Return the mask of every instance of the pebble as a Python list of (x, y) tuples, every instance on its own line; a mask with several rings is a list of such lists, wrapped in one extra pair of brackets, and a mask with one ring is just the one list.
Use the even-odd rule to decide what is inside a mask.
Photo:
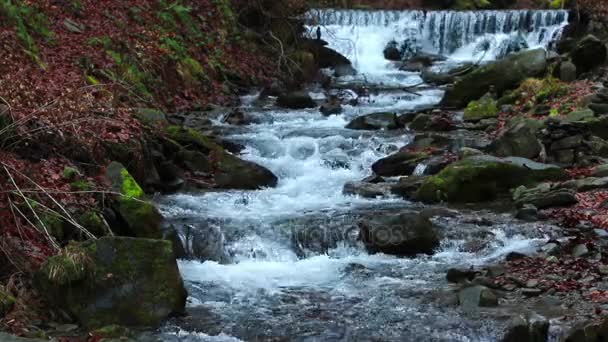
[(575, 246), (573, 250), (572, 255), (574, 257), (582, 257), (588, 254), (590, 252), (585, 244), (578, 244), (580, 245)]
[(598, 236), (597, 237), (604, 239), (608, 239), (608, 231), (601, 229), (594, 229), (594, 233)]
[(555, 256), (550, 256), (546, 258), (546, 261), (549, 262), (555, 263), (553, 262), (557, 262), (560, 260)]
[(528, 288), (536, 288), (538, 286), (539, 282), (540, 281), (536, 279), (532, 279), (527, 281), (526, 286)]

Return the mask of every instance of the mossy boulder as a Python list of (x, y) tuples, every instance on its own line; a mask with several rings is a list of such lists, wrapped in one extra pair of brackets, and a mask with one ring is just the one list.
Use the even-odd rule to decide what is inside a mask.
[(608, 55), (608, 51), (604, 42), (592, 35), (588, 35), (580, 40), (577, 45), (571, 53), (571, 58), (572, 62), (576, 67), (578, 74), (587, 72), (605, 63)]
[(541, 153), (543, 146), (537, 137), (537, 133), (543, 126), (542, 122), (537, 120), (518, 117), (510, 120), (507, 129), (491, 144), (490, 148), (494, 154), (500, 157), (516, 156), (526, 158), (535, 158)]
[(145, 195), (142, 189), (128, 171), (121, 163), (113, 162), (106, 168), (106, 176), (109, 181), (112, 191), (119, 194), (114, 203), (113, 207), (115, 211), (119, 216), (129, 235), (137, 237), (154, 238), (161, 238), (161, 225), (163, 218), (155, 206), (146, 200)]
[(509, 55), (505, 58), (482, 66), (467, 74), (456, 81), (446, 92), (442, 100), (441, 105), (447, 107), (463, 108), (471, 101), (478, 99), (490, 90), (493, 85), (498, 94), (502, 94), (505, 91), (516, 87), (524, 80), (529, 77), (534, 77), (543, 74), (547, 68), (546, 51), (543, 49), (535, 49)]
[(456, 203), (479, 202), (496, 199), (501, 193), (505, 193), (512, 188), (522, 185), (532, 184), (546, 180), (561, 180), (566, 178), (565, 172), (560, 168), (552, 165), (542, 164), (523, 158), (512, 157), (503, 159), (485, 155), (470, 157), (450, 165), (435, 176), (427, 178), (416, 194), (416, 199), (430, 203), (445, 201)]
[(265, 187), (273, 187), (277, 185), (278, 179), (272, 172), (265, 168), (252, 162), (243, 160), (225, 151), (224, 149), (209, 138), (192, 129), (173, 126), (169, 126), (166, 130), (168, 137), (182, 146), (184, 150), (179, 154), (184, 158), (183, 162), (194, 171), (196, 171), (213, 174), (216, 187), (226, 189), (257, 189)]
[(72, 244), (45, 262), (35, 276), (35, 283), (39, 292), (46, 297), (49, 302), (68, 313), (86, 328), (94, 329), (116, 324), (132, 327), (156, 327), (169, 316), (183, 313), (187, 295), (176, 262), (170, 241), (122, 237), (106, 237), (79, 244)]
[(464, 112), (464, 121), (475, 122), (491, 118), (496, 118), (498, 115), (498, 110), (496, 101), (490, 95), (485, 95), (480, 99), (476, 101), (471, 101), (467, 106)]
[(0, 318), (4, 317), (12, 308), (15, 303), (15, 299), (4, 287), (0, 285)]

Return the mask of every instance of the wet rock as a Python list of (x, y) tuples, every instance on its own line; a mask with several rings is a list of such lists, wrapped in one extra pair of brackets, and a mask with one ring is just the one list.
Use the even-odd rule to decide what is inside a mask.
[(489, 266), (486, 268), (487, 272), (487, 275), (490, 277), (496, 277), (501, 276), (505, 274), (507, 269), (506, 268), (504, 265), (498, 264), (497, 265), (493, 265)]
[(494, 307), (498, 306), (498, 298), (493, 291), (486, 287), (478, 285), (474, 286), (463, 288), (459, 293), (459, 302), (463, 309), (468, 310), (474, 310), (479, 307)]
[(383, 253), (401, 256), (414, 256), (418, 254), (433, 254), (434, 250), (439, 246), (440, 237), (436, 228), (430, 220), (426, 217), (417, 213), (403, 213), (396, 215), (375, 217), (363, 220), (359, 224), (360, 232), (360, 236), (368, 251), (372, 253)]
[(401, 151), (376, 161), (371, 167), (375, 174), (386, 177), (411, 175), (419, 164), (428, 158), (428, 154), (420, 152)]
[(185, 250), (186, 258), (202, 261), (214, 261), (220, 263), (227, 263), (230, 259), (225, 249), (225, 240), (224, 235), (219, 225), (208, 223), (202, 223), (198, 224), (184, 224), (178, 228), (179, 234), (183, 237)]
[(225, 151), (223, 148), (207, 137), (192, 129), (186, 129), (175, 126), (169, 126), (166, 130), (167, 136), (179, 144), (183, 149), (180, 153), (182, 157), (186, 158), (187, 165), (192, 171), (196, 171), (213, 175), (216, 187), (224, 189), (258, 189), (266, 187), (273, 187), (277, 185), (278, 179), (271, 171), (255, 163), (243, 160)]
[(462, 159), (470, 157), (475, 156), (483, 155), (484, 153), (481, 151), (477, 149), (465, 147), (462, 147), (458, 152), (459, 157)]
[(357, 182), (347, 182), (343, 188), (343, 194), (348, 195), (354, 195), (366, 198), (371, 198), (384, 197), (390, 194), (391, 184), (387, 183), (379, 183)]
[(559, 79), (565, 82), (572, 82), (576, 80), (577, 78), (577, 69), (575, 64), (569, 61), (566, 61), (559, 64)]
[(363, 179), (362, 182), (377, 184), (377, 183), (381, 183), (385, 182), (385, 179), (383, 177), (374, 174)]
[(604, 319), (603, 321), (599, 322), (597, 320), (593, 320), (590, 322), (586, 322), (580, 323), (573, 327), (566, 335), (566, 342), (596, 342), (608, 340), (608, 320)]
[(379, 113), (375, 113), (361, 116), (356, 118), (349, 123), (346, 127), (347, 129), (360, 130), (391, 130), (400, 128), (404, 128), (403, 127), (398, 120), (396, 113), (383, 112)]
[(392, 194), (400, 196), (406, 199), (413, 199), (416, 193), (427, 177), (422, 176), (409, 176), (407, 177), (401, 177), (398, 183), (390, 185), (390, 191)]
[(542, 342), (547, 341), (549, 333), (550, 324), (548, 320), (544, 317), (532, 312), (531, 312), (515, 317), (508, 322), (506, 332), (501, 341), (504, 342)]
[(598, 166), (593, 170), (593, 171), (591, 175), (594, 177), (602, 178), (604, 177), (608, 177), (608, 164), (603, 164)]
[(392, 61), (400, 61), (402, 58), (402, 54), (398, 46), (397, 42), (393, 41), (392, 41), (387, 44), (387, 45), (383, 51), (383, 52), (385, 59)]
[(505, 256), (505, 260), (509, 262), (523, 259), (527, 258), (528, 256), (522, 253), (516, 252), (510, 252)]
[(409, 125), (409, 129), (420, 131), (428, 129), (428, 128), (431, 124), (432, 118), (432, 116), (427, 114), (418, 114)]
[(472, 270), (464, 270), (453, 268), (452, 268), (447, 271), (446, 278), (446, 280), (451, 283), (461, 283), (471, 281), (475, 278), (477, 272), (476, 272)]
[[(560, 249), (561, 249), (559, 244), (554, 242), (549, 242), (551, 243), (548, 243), (541, 248), (542, 252), (547, 255), (555, 255), (559, 253)], [(534, 287), (532, 286), (527, 286), (530, 287)]]
[(426, 83), (438, 85), (442, 85), (454, 82), (457, 78), (465, 75), (475, 70), (475, 66), (471, 63), (468, 63), (444, 72), (436, 72), (429, 69), (422, 70), (421, 77)]
[(525, 221), (529, 221), (531, 222), (539, 220), (539, 213), (538, 208), (531, 204), (525, 204), (520, 208), (519, 208), (516, 214), (516, 218)]
[(78, 245), (69, 245), (62, 253), (48, 259), (35, 276), (36, 287), (47, 300), (58, 308), (65, 310), (86, 328), (92, 329), (114, 324), (129, 326), (145, 326), (156, 327), (169, 316), (183, 313), (187, 294), (184, 288), (170, 241), (119, 237), (106, 237), (93, 241), (88, 241)]
[(522, 119), (524, 120), (513, 121), (510, 127), (505, 131), (491, 144), (490, 148), (494, 153), (496, 155), (502, 157), (514, 156), (532, 159), (537, 157), (541, 152), (543, 147), (536, 135), (540, 127), (538, 121), (534, 120)]
[(573, 64), (575, 65), (579, 75), (582, 73), (589, 71), (605, 62), (608, 52), (604, 43), (596, 37), (592, 35), (588, 35), (579, 41), (577, 45), (571, 53), (571, 59)]
[(442, 100), (441, 105), (448, 107), (452, 107), (461, 108), (465, 106), (471, 101), (478, 99), (490, 90), (493, 85), (498, 94), (502, 94), (506, 90), (516, 87), (522, 81), (529, 77), (533, 77), (541, 74), (545, 71), (547, 64), (546, 57), (546, 53), (544, 49), (534, 49), (510, 55), (504, 59), (489, 63), (458, 79), (451, 88), (448, 88)]
[(595, 177), (587, 177), (587, 178), (572, 180), (560, 184), (560, 187), (562, 187), (576, 190), (578, 192), (585, 192), (595, 190), (608, 188), (608, 177), (597, 178)]
[(300, 41), (300, 46), (312, 53), (319, 68), (330, 68), (334, 70), (336, 78), (337, 77), (352, 75), (356, 74), (356, 70), (352, 66), (350, 60), (338, 52), (323, 45), (323, 41), (309, 39)]
[(327, 116), (332, 115), (336, 115), (341, 113), (343, 109), (342, 110), (342, 105), (339, 99), (335, 96), (332, 96), (320, 106), (320, 111), (323, 115)]
[(588, 255), (590, 251), (589, 250), (586, 245), (587, 244), (579, 244), (575, 246), (572, 251), (572, 256), (576, 258), (581, 257)]
[(594, 232), (597, 237), (601, 239), (608, 239), (608, 231), (607, 231), (603, 229), (594, 229)]
[(549, 184), (545, 183), (533, 188), (519, 187), (514, 193), (513, 199), (518, 207), (522, 207), (527, 204), (532, 205), (539, 209), (544, 209), (554, 207), (558, 207), (569, 206), (578, 203), (578, 199), (576, 197), (576, 193), (574, 190), (562, 188), (560, 189), (551, 189)]
[(289, 93), (280, 95), (277, 99), (277, 105), (280, 107), (292, 109), (297, 109), (314, 108), (318, 105), (306, 91), (295, 91)]
[(231, 125), (237, 125), (237, 126), (250, 124), (252, 122), (251, 118), (246, 115), (243, 111), (237, 109), (232, 111), (225, 116), (222, 121)]
[(436, 175), (428, 178), (415, 195), (418, 200), (431, 203), (445, 201), (457, 203), (476, 202), (493, 200), (501, 193), (507, 192), (511, 188), (524, 184), (530, 184), (544, 180), (560, 180), (566, 177), (563, 170), (555, 166), (539, 163), (523, 158), (512, 157), (503, 159), (489, 156), (478, 156), (467, 158), (458, 162), (453, 163)]
[(463, 120), (466, 122), (477, 122), (486, 119), (490, 118), (494, 118), (498, 116), (498, 109), (495, 100), (491, 97), (485, 94), (482, 98), (476, 101), (471, 101), (467, 106), (464, 112)]
[(155, 206), (146, 201), (145, 194), (141, 188), (125, 167), (121, 164), (113, 161), (106, 169), (106, 177), (110, 184), (112, 191), (121, 195), (113, 202), (112, 207), (122, 222), (125, 230), (124, 235), (149, 238), (161, 238), (161, 225), (163, 218)]
[(298, 256), (303, 257), (310, 255), (311, 253), (315, 255), (324, 254), (328, 253), (329, 249), (336, 248), (338, 243), (343, 241), (349, 236), (343, 236), (340, 231), (324, 225), (304, 225), (306, 226), (292, 228), (291, 237), (292, 244)]

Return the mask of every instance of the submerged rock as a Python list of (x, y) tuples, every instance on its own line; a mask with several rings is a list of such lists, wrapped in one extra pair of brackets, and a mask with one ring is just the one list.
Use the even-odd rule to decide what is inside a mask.
[(547, 66), (546, 53), (545, 49), (536, 49), (512, 54), (501, 60), (489, 63), (460, 78), (446, 92), (442, 100), (441, 105), (448, 107), (452, 107), (461, 108), (465, 106), (471, 101), (478, 99), (491, 89), (493, 85), (498, 94), (502, 94), (506, 90), (516, 87), (521, 82), (527, 78), (536, 76), (542, 74), (545, 70)]
[(39, 292), (45, 296), (50, 303), (67, 312), (86, 328), (98, 328), (113, 324), (119, 324), (127, 326), (157, 326), (167, 317), (184, 313), (186, 294), (170, 241), (119, 237), (107, 237), (77, 245), (69, 245), (59, 254), (48, 259), (36, 275), (35, 280)]
[(417, 213), (402, 213), (397, 215), (383, 216), (374, 217), (369, 219), (363, 220), (359, 223), (360, 232), (360, 236), (368, 251), (372, 253), (383, 253), (401, 256), (414, 256), (418, 254), (433, 254), (434, 250), (439, 246), (440, 239), (438, 231), (428, 217)]
[(280, 107), (292, 109), (300, 109), (313, 108), (317, 107), (317, 104), (307, 92), (303, 91), (296, 91), (288, 93), (279, 95), (277, 99), (276, 104)]
[(478, 202), (496, 199), (501, 193), (505, 193), (510, 189), (520, 185), (531, 184), (545, 180), (560, 180), (566, 177), (565, 172), (560, 168), (552, 165), (542, 164), (523, 158), (512, 157), (503, 159), (489, 156), (474, 156), (452, 164), (436, 175), (428, 178), (415, 195), (417, 199), (424, 202), (436, 202), (445, 201), (457, 203)]

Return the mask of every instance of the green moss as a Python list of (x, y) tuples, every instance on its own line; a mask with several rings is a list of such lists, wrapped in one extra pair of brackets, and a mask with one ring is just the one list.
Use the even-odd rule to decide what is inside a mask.
[(464, 121), (478, 121), (489, 118), (493, 118), (498, 116), (498, 110), (497, 106), (496, 101), (489, 96), (483, 96), (480, 100), (476, 101), (471, 101), (468, 105), (464, 112)]
[(60, 253), (48, 259), (41, 269), (40, 273), (42, 277), (41, 281), (47, 284), (51, 284), (57, 286), (69, 285), (83, 280), (95, 272), (94, 265), (87, 250), (80, 245), (75, 243), (71, 243), (63, 249)]
[(458, 203), (477, 202), (492, 200), (501, 194), (516, 186), (529, 184), (548, 179), (554, 180), (563, 178), (563, 170), (556, 168), (552, 168), (541, 170), (531, 170), (511, 163), (483, 160), (473, 157), (452, 164), (436, 175), (428, 178), (419, 189), (416, 196), (420, 200), (426, 202), (437, 202), (446, 201)]
[(169, 138), (188, 148), (188, 147), (192, 147), (203, 151), (204, 152), (209, 152), (214, 150), (218, 152), (223, 152), (223, 149), (209, 138), (203, 135), (195, 130), (188, 128), (184, 128), (177, 126), (168, 126), (165, 132)]
[(90, 232), (96, 236), (100, 237), (106, 234), (107, 229), (106, 225), (99, 214), (92, 210), (88, 210), (79, 216), (78, 223)]
[(69, 167), (65, 166), (62, 172), (62, 177), (66, 180), (71, 180), (78, 176), (80, 174), (78, 170), (72, 167)]
[(70, 186), (71, 190), (76, 191), (89, 191), (93, 189), (93, 185), (89, 182), (85, 180), (78, 180), (71, 183), (70, 182)]
[(144, 196), (144, 192), (134, 179), (126, 169), (121, 169), (122, 185), (122, 194), (128, 197), (140, 199)]

